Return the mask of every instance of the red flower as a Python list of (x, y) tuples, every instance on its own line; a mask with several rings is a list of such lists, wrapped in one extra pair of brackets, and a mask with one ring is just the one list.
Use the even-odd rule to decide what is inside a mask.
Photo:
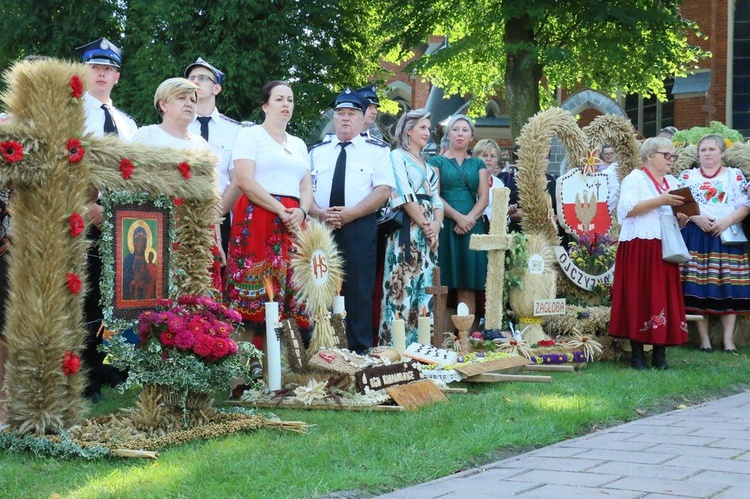
[(79, 294), (82, 288), (82, 284), (80, 279), (78, 275), (74, 273), (67, 273), (66, 285), (69, 291), (74, 294)]
[(76, 237), (82, 233), (84, 229), (84, 220), (82, 216), (78, 213), (74, 213), (69, 216), (70, 234), (72, 237)]
[(188, 179), (191, 177), (190, 172), (190, 165), (186, 162), (181, 162), (178, 166), (178, 167), (184, 178)]
[(3, 158), (6, 162), (10, 163), (18, 161), (22, 159), (23, 155), (23, 148), (22, 144), (16, 141), (6, 141), (1, 143), (0, 144), (0, 148), (2, 151)]
[(127, 158), (123, 158), (119, 166), (122, 176), (126, 180), (130, 179), (134, 170), (134, 166), (132, 162)]
[(73, 75), (70, 80), (71, 96), (75, 99), (79, 99), (83, 94), (83, 85), (80, 79), (77, 75)]
[(183, 198), (174, 198), (173, 202), (175, 206), (182, 206), (184, 202), (182, 199)]
[(71, 376), (79, 371), (81, 362), (79, 357), (70, 350), (68, 350), (65, 354), (63, 359), (62, 368), (63, 373), (67, 376)]
[(76, 139), (69, 139), (67, 142), (66, 147), (70, 155), (69, 160), (72, 163), (76, 163), (81, 161), (85, 154), (85, 150), (82, 145), (80, 141)]

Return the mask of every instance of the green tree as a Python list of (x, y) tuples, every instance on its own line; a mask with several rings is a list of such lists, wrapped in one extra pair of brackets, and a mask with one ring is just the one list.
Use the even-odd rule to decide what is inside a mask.
[(0, 0), (0, 68), (6, 68), (15, 61), (30, 55), (43, 55), (72, 60), (78, 58), (74, 48), (100, 37), (104, 36), (116, 42), (121, 30), (122, 12), (116, 0), (90, 0), (83, 2), (72, 2), (68, 0), (38, 0), (32, 1)]
[(218, 104), (222, 112), (238, 120), (258, 120), (259, 89), (267, 82), (274, 79), (290, 80), (296, 93), (295, 117), (291, 127), (300, 135), (306, 135), (334, 95), (343, 85), (365, 83), (367, 76), (379, 71), (372, 42), (360, 28), (369, 13), (367, 8), (354, 1), (312, 0), (227, 0), (220, 2), (205, 0), (182, 0), (177, 7), (173, 0), (127, 0), (124, 45), (125, 53), (120, 104), (144, 124), (158, 120), (153, 105), (153, 93), (160, 82), (171, 76), (181, 76), (185, 67), (199, 55), (227, 73)]
[(578, 85), (594, 88), (611, 94), (617, 91), (634, 92), (665, 97), (663, 81), (671, 76), (682, 75), (708, 54), (688, 42), (688, 34), (695, 33), (699, 35), (697, 25), (680, 14), (677, 0), (488, 0), (409, 0), (394, 11), (385, 8), (388, 3), (383, 0), (379, 22), (384, 32), (397, 34), (389, 38), (384, 47), (402, 57), (432, 34), (447, 36), (448, 46), (434, 54), (414, 60), (409, 67), (452, 94), (470, 94), (475, 98), (473, 110), (479, 110), (488, 96), (502, 94), (508, 102), (512, 134), (516, 138), (525, 122), (541, 108), (541, 101), (548, 100), (555, 87), (573, 88)]
[(346, 85), (364, 85), (368, 78), (383, 73), (378, 64), (376, 47), (381, 40), (371, 26), (375, 11), (371, 5), (354, 0), (227, 0), (220, 2), (201, 0), (85, 0), (77, 2), (57, 0), (14, 1), (0, 0), (0, 67), (5, 67), (26, 55), (41, 54), (73, 60), (79, 58), (73, 48), (104, 35), (124, 50), (121, 78), (113, 93), (116, 104), (134, 116), (140, 125), (159, 121), (153, 106), (153, 95), (158, 85), (167, 77), (182, 76), (184, 68), (199, 56), (213, 63), (227, 74), (219, 100), (220, 111), (238, 120), (258, 120), (259, 89), (268, 81), (278, 78), (291, 82), (296, 94), (296, 107), (291, 129), (303, 137), (311, 130), (335, 94)]

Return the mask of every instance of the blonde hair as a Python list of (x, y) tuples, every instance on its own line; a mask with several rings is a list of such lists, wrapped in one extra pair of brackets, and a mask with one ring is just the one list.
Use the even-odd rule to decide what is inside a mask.
[(645, 163), (649, 157), (654, 155), (658, 149), (664, 147), (674, 151), (674, 145), (670, 139), (656, 136), (646, 139), (641, 146), (640, 153), (640, 158), (643, 163)]
[(192, 94), (197, 98), (197, 93), (198, 85), (184, 78), (178, 77), (170, 78), (162, 82), (158, 87), (154, 95), (154, 106), (160, 116), (163, 116), (163, 111), (158, 103), (162, 102), (167, 103), (181, 95), (186, 94)]
[(488, 139), (482, 139), (476, 143), (473, 149), (472, 153), (473, 157), (478, 157), (490, 150), (494, 150), (496, 157), (499, 163), (501, 156), (501, 150), (498, 144), (494, 140)]

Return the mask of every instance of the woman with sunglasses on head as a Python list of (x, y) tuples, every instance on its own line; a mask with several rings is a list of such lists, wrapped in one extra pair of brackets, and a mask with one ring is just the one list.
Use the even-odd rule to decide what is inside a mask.
[(391, 326), (394, 319), (400, 317), (406, 320), (406, 345), (417, 341), (417, 331), (418, 317), (426, 311), (429, 315), (432, 311), (432, 297), (424, 290), (432, 284), (432, 270), (437, 263), (439, 233), (443, 224), (443, 205), (439, 195), (439, 180), (437, 174), (422, 158), (421, 152), (430, 139), (431, 131), (430, 113), (421, 108), (404, 113), (398, 121), (394, 136), (395, 148), (390, 154), (391, 165), (396, 179), (396, 187), (390, 203), (392, 209), (402, 209), (408, 216), (403, 228), (387, 237), (379, 337), (381, 344), (391, 345)]
[(697, 324), (700, 340), (700, 351), (707, 352), (713, 351), (709, 334), (709, 319), (710, 315), (719, 316), (723, 331), (723, 349), (729, 353), (737, 353), (734, 341), (734, 330), (737, 314), (750, 314), (750, 265), (745, 244), (727, 245), (722, 242), (721, 235), (729, 226), (744, 219), (750, 212), (750, 201), (747, 195), (747, 180), (739, 169), (721, 165), (726, 143), (721, 136), (711, 134), (703, 137), (698, 144), (699, 168), (684, 170), (680, 176), (678, 183), (680, 187), (689, 187), (700, 208), (700, 215), (692, 217), (682, 233), (693, 259), (682, 267), (683, 289), (686, 311), (705, 316)]
[[(612, 293), (610, 336), (629, 339), (632, 349), (631, 367), (640, 371), (647, 368), (644, 352), (644, 344), (653, 344), (652, 367), (663, 370), (669, 368), (666, 359), (666, 347), (685, 343), (687, 339), (687, 326), (681, 286), (679, 264), (667, 262), (662, 257), (661, 215), (673, 213), (670, 207), (684, 204), (684, 198), (669, 192), (677, 187), (677, 181), (669, 172), (675, 159), (674, 146), (669, 139), (655, 137), (645, 140), (639, 153), (644, 167), (634, 170), (623, 180), (617, 210), (618, 221), (621, 225)], [(688, 217), (679, 214), (680, 225), (684, 226)]]

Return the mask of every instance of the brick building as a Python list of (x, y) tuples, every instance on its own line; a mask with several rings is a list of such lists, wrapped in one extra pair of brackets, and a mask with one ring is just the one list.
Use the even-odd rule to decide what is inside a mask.
[[(637, 94), (617, 96), (615, 100), (630, 118), (637, 130), (645, 137), (655, 136), (662, 127), (673, 125), (680, 129), (707, 125), (712, 121), (720, 121), (750, 137), (750, 0), (683, 0), (681, 9), (684, 16), (697, 22), (705, 40), (693, 36), (690, 41), (711, 52), (713, 56), (700, 62), (699, 68), (686, 76), (666, 81), (667, 101), (661, 102), (654, 97), (645, 98)], [(396, 74), (389, 80), (389, 97), (398, 101), (404, 109), (428, 107), (428, 103), (443, 101), (429, 98), (439, 91), (416, 75), (401, 71), (397, 65), (385, 65)], [(477, 138), (493, 138), (506, 147), (512, 144), (503, 101), (490, 101), (486, 116), (477, 120)], [(441, 49), (444, 40), (440, 37), (431, 37), (428, 44), (415, 50), (415, 58)], [(581, 125), (587, 124), (601, 112), (597, 109), (580, 111)], [(563, 90), (558, 92), (559, 103), (563, 103), (572, 93)], [(449, 114), (460, 111), (462, 98), (456, 103), (455, 99)], [(439, 112), (435, 113), (440, 121), (445, 117)]]

